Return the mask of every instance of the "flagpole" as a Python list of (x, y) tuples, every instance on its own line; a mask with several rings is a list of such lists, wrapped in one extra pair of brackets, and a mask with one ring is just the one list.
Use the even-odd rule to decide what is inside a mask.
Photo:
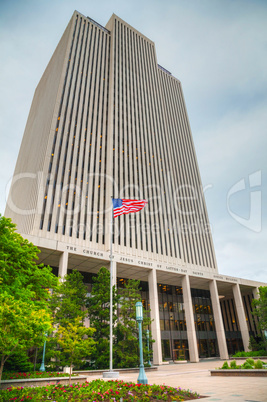
[(113, 288), (112, 284), (113, 276), (113, 264), (112, 253), (113, 233), (113, 203), (112, 201), (111, 218), (111, 227), (110, 246), (110, 372), (114, 371), (113, 370)]
[[(126, 200), (116, 199), (116, 200), (111, 197), (112, 205), (111, 209), (110, 236), (110, 358), (109, 371), (103, 373), (104, 378), (119, 378), (119, 372), (113, 371), (113, 288), (112, 284), (113, 278), (113, 257), (112, 253), (113, 239), (113, 232), (114, 206), (113, 201), (120, 201), (119, 206), (115, 202), (116, 216), (133, 212), (136, 212), (142, 209), (146, 205), (147, 201), (145, 200)], [(127, 207), (126, 212), (122, 209), (118, 215), (118, 209), (122, 207), (122, 205)], [(133, 207), (131, 208), (128, 207)]]
[(110, 240), (110, 354), (109, 371), (107, 372), (103, 372), (103, 377), (106, 378), (118, 378), (119, 376), (119, 372), (117, 372), (113, 371), (113, 288), (112, 284), (113, 276), (113, 257), (112, 253), (113, 239), (113, 222), (114, 216), (112, 196), (111, 198), (112, 203), (111, 214), (111, 220), (110, 225), (111, 223)]

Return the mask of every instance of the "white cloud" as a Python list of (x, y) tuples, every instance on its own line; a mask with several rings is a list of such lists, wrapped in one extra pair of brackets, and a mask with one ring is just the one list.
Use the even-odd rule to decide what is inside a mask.
[(217, 249), (217, 261), (220, 273), (258, 281), (266, 282), (267, 274), (266, 264), (267, 256), (267, 251), (265, 246), (266, 242), (266, 232), (265, 228), (261, 233), (255, 233), (238, 226), (233, 222), (227, 220), (217, 224), (216, 234), (214, 235), (215, 245)]

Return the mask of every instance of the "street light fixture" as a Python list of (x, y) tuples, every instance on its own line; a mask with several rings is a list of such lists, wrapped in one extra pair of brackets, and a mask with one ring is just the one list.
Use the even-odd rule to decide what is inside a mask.
[(46, 343), (46, 337), (45, 339), (43, 349), (42, 363), (41, 364), (40, 371), (46, 372), (45, 371), (45, 363), (44, 365), (45, 361), (45, 357)]
[[(45, 372), (45, 357), (46, 347), (46, 343), (47, 333), (43, 334), (45, 335), (45, 339), (43, 347), (43, 349), (42, 362), (39, 370), (43, 372)], [(52, 289), (47, 289), (49, 295), (50, 295), (54, 292), (53, 291)]]
[(150, 356), (149, 351), (149, 346), (150, 332), (148, 328), (146, 331), (147, 341), (148, 357), (148, 364), (151, 368)]
[(148, 381), (145, 373), (143, 361), (143, 354), (142, 335), (142, 331), (143, 311), (143, 307), (141, 302), (137, 302), (136, 305), (136, 321), (138, 322), (139, 328), (139, 340), (140, 360), (140, 365), (139, 374), (137, 382), (139, 384), (148, 384)]

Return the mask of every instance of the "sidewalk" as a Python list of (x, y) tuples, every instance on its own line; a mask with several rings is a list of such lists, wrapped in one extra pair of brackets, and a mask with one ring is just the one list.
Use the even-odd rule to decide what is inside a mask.
[[(223, 360), (208, 359), (198, 363), (174, 364), (159, 366), (157, 371), (153, 372), (147, 372), (148, 384), (163, 384), (184, 389), (189, 389), (207, 397), (202, 401), (246, 402), (267, 402), (267, 379), (263, 377), (211, 377), (209, 371), (211, 369), (217, 368), (222, 366)], [(122, 373), (119, 378), (124, 381), (137, 381), (138, 373)], [(98, 378), (102, 378), (102, 376), (89, 376), (88, 381)]]

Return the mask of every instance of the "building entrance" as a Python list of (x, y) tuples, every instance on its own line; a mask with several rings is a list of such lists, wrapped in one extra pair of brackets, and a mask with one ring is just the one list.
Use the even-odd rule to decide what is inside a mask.
[(170, 339), (164, 340), (162, 340), (162, 347), (163, 361), (174, 360), (172, 361), (179, 360), (189, 360), (189, 356), (188, 341), (186, 340)]
[(200, 358), (211, 357), (215, 357), (219, 355), (218, 347), (217, 344), (217, 340), (213, 339), (200, 339), (202, 340), (198, 340), (198, 346), (199, 356)]

